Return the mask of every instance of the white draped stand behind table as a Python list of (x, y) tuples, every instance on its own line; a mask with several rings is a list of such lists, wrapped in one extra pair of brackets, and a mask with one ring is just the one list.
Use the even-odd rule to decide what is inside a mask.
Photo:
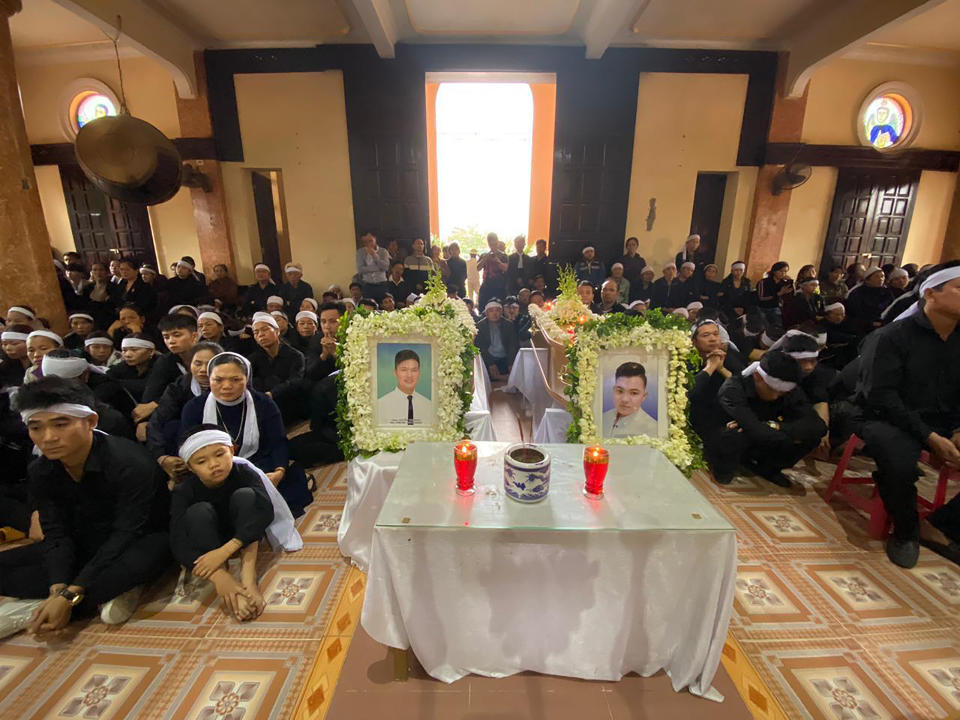
[(533, 433), (537, 434), (545, 413), (550, 408), (558, 408), (562, 407), (549, 392), (543, 378), (538, 361), (545, 369), (548, 365), (550, 352), (546, 349), (537, 349), (530, 347), (526, 347), (519, 350), (510, 374), (504, 387), (504, 392), (519, 392), (529, 408), (532, 420)]
[(429, 675), (449, 683), (471, 673), (501, 678), (525, 670), (587, 679), (618, 680), (631, 670), (648, 677), (662, 669), (670, 675), (674, 688), (722, 701), (711, 684), (719, 663), (731, 612), (736, 570), (735, 530), (657, 450), (640, 446), (611, 446), (605, 497), (597, 502), (584, 498), (581, 445), (545, 445), (552, 458), (550, 492), (542, 503), (522, 506), (503, 494), (502, 458), (506, 443), (481, 443), (475, 496), (462, 498), (455, 493), (450, 444), (418, 443), (408, 447), (374, 530), (362, 625), (375, 640), (397, 649), (411, 648)]
[[(338, 531), (338, 544), (342, 555), (351, 558), (353, 565), (366, 572), (369, 562), (369, 553), (374, 524), (398, 469), (403, 453), (381, 452), (368, 458), (358, 457), (350, 461), (347, 470), (347, 496)], [(474, 393), (470, 409), (465, 416), (466, 428), (471, 438), (476, 441), (496, 441), (489, 406), (489, 397), (491, 386), (487, 370), (478, 356), (474, 364)], [(450, 443), (451, 465), (453, 449)]]

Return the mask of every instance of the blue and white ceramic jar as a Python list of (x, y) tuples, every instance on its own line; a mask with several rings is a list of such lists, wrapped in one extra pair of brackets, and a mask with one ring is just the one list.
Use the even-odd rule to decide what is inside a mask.
[(528, 444), (513, 444), (506, 449), (504, 457), (504, 488), (506, 495), (519, 502), (534, 503), (544, 499), (548, 493), (550, 478), (550, 456), (541, 448)]

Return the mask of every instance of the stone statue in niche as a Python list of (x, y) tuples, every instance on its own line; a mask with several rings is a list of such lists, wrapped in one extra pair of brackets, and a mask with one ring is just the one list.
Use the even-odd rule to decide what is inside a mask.
[(646, 228), (648, 232), (652, 231), (656, 218), (656, 198), (649, 198), (649, 211), (646, 220)]

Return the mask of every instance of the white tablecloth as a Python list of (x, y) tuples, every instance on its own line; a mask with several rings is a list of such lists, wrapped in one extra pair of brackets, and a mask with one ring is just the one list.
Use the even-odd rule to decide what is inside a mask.
[[(342, 554), (347, 557), (361, 570), (366, 571), (368, 566), (371, 540), (374, 524), (398, 469), (402, 453), (381, 452), (369, 458), (359, 456), (350, 461), (347, 470), (347, 497), (338, 531), (338, 543)], [(478, 357), (475, 362), (474, 394), (470, 409), (465, 416), (466, 429), (474, 441), (495, 441), (496, 437), (489, 408), (490, 381), (485, 367)]]
[(560, 406), (557, 402), (549, 393), (538, 365), (537, 355), (545, 370), (549, 361), (548, 349), (520, 348), (504, 389), (506, 392), (515, 391), (520, 392), (530, 408), (534, 428), (539, 425), (544, 413), (547, 408)]
[(471, 673), (500, 678), (524, 670), (590, 679), (617, 680), (632, 670), (646, 676), (666, 669), (676, 691), (686, 687), (695, 694), (722, 700), (711, 684), (720, 661), (731, 610), (736, 570), (736, 540), (733, 528), (658, 451), (645, 447), (613, 446), (605, 499), (591, 502), (582, 496), (582, 445), (547, 445), (553, 460), (550, 495), (540, 504), (525, 506), (507, 499), (502, 491), (502, 443), (482, 444), (476, 496), (457, 497), (449, 476), (447, 448), (421, 443), (409, 447), (375, 528), (362, 621), (364, 629), (379, 642), (397, 648), (411, 648), (429, 675), (449, 683)]
[(534, 429), (534, 442), (539, 444), (548, 443), (567, 443), (567, 432), (573, 418), (566, 410), (558, 408), (547, 408), (540, 422)]

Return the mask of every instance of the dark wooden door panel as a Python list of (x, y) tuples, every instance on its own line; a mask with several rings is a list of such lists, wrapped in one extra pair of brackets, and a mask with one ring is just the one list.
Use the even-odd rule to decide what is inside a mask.
[(261, 254), (261, 261), (270, 267), (274, 281), (279, 283), (282, 279), (282, 270), (280, 266), (280, 258), (278, 232), (276, 221), (276, 210), (274, 202), (272, 181), (270, 177), (262, 173), (254, 171), (251, 175), (255, 209)]
[(146, 262), (156, 266), (156, 257), (146, 205), (128, 204), (107, 196), (89, 181), (78, 165), (60, 165), (60, 173), (69, 217), (77, 249), (88, 266), (93, 262), (105, 262), (122, 257), (132, 257), (137, 263)]
[(877, 171), (853, 169), (841, 169), (838, 177), (832, 213), (821, 262), (821, 272), (825, 274), (834, 265), (846, 266), (854, 262), (861, 262), (868, 266), (881, 266), (887, 263), (899, 264), (902, 260), (920, 175), (919, 171)]
[(718, 238), (721, 222), (727, 177), (725, 173), (698, 173), (689, 233), (695, 233), (701, 236), (701, 250), (712, 263), (715, 259)]

